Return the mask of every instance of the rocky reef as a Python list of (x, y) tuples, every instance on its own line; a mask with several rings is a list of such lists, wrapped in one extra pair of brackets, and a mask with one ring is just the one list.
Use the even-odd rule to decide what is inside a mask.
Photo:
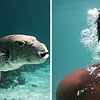
[[(21, 72), (29, 72), (34, 73), (35, 71), (41, 69), (39, 68), (43, 68), (47, 65), (50, 65), (50, 59), (47, 59), (47, 61), (45, 63), (36, 65), (24, 65), (22, 66), (18, 69), (12, 71), (2, 72), (1, 71), (2, 74), (0, 84), (0, 88), (5, 88), (6, 89), (10, 88), (14, 89), (14, 87), (16, 87), (18, 85), (25, 85), (26, 83), (25, 78), (22, 74), (21, 76)], [(32, 87), (37, 87), (37, 85), (32, 84)]]

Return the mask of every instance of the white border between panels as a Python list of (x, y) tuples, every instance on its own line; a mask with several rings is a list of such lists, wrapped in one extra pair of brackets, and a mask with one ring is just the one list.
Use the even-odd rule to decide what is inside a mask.
[(52, 100), (52, 0), (50, 0), (50, 100)]

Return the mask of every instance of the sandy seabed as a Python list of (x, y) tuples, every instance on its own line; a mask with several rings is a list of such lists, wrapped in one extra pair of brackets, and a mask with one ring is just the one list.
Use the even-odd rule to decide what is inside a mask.
[(50, 65), (48, 65), (44, 68), (40, 68), (40, 69), (35, 71), (34, 73), (28, 72), (21, 72), (21, 75), (25, 77), (26, 84), (24, 85), (19, 85), (15, 87), (13, 88), (15, 89), (10, 88), (6, 89), (0, 89), (0, 100), (50, 100)]

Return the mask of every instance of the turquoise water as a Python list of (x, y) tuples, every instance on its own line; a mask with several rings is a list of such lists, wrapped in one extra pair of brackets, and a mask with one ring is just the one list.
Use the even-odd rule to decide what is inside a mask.
[[(0, 38), (1, 38), (8, 35), (17, 34), (21, 34), (26, 35), (35, 36), (37, 40), (46, 45), (50, 55), (50, 1), (48, 0), (38, 0), (40, 1), (34, 0), (13, 0), (7, 1), (9, 0), (2, 0), (4, 1), (0, 1)], [(48, 59), (45, 63), (37, 65), (26, 65), (14, 71), (2, 72), (2, 81), (0, 81), (0, 100), (42, 100), (50, 100), (50, 62), (49, 57)]]
[(91, 52), (87, 51), (86, 48), (82, 47), (84, 46), (80, 41), (80, 34), (82, 30), (88, 28), (87, 21), (87, 11), (91, 9), (98, 8), (100, 8), (100, 1), (98, 0), (62, 0), (54, 0), (53, 3), (53, 24), (52, 29), (53, 27), (53, 34), (52, 32), (53, 38), (53, 56), (53, 63), (52, 70), (53, 76), (53, 87), (52, 92), (53, 90), (53, 100), (55, 100), (55, 97), (56, 89), (60, 81), (69, 73), (80, 68), (85, 67), (91, 64), (91, 60), (92, 60), (91, 56)]
[(6, 0), (2, 0), (4, 1), (0, 1), (0, 16), (1, 14), (0, 19), (0, 38), (7, 35), (13, 34), (17, 34), (21, 33), (22, 34), (31, 35), (35, 36), (38, 40), (45, 43), (48, 47), (49, 49), (50, 37), (50, 29), (49, 25), (50, 27), (50, 20), (49, 22), (50, 13), (49, 15), (50, 10), (49, 6), (50, 6), (49, 0), (39, 0), (39, 2), (36, 1), (38, 0), (28, 0), (30, 1), (24, 0), (10, 0), (10, 2)]

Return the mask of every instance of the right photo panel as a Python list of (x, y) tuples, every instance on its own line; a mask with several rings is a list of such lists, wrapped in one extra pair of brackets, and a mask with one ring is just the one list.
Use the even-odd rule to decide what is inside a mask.
[(55, 0), (53, 1), (52, 2), (52, 100), (100, 100), (100, 1), (90, 0), (83, 0), (85, 1), (77, 0)]

